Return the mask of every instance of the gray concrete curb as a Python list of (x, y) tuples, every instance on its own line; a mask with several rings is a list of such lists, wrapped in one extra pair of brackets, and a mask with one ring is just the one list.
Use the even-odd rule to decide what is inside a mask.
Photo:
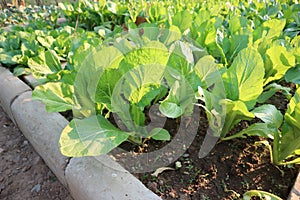
[(107, 156), (75, 158), (68, 158), (62, 155), (59, 150), (58, 142), (61, 131), (68, 123), (66, 119), (58, 113), (47, 113), (44, 105), (40, 102), (32, 100), (31, 96), (32, 92), (30, 88), (23, 82), (6, 69), (0, 66), (0, 103), (3, 108), (44, 160), (57, 177), (69, 190), (74, 199), (79, 200), (106, 200), (110, 199), (125, 200), (145, 199), (150, 200), (159, 200), (160, 198), (143, 185), (140, 181), (118, 164)]
[(290, 192), (290, 194), (288, 198), (288, 200), (299, 200), (300, 198), (300, 173), (299, 173), (296, 180), (294, 185)]
[(11, 109), (11, 105), (12, 103), (15, 99), (17, 97), (21, 94), (27, 91), (31, 91), (31, 88), (22, 82), (21, 80), (14, 76), (12, 74), (10, 71), (0, 66), (0, 82), (1, 80), (0, 89), (0, 102), (3, 108), (12, 120), (15, 123)]
[(11, 108), (15, 122), (18, 127), (34, 147), (39, 154), (61, 182), (66, 186), (67, 186), (64, 173), (65, 174), (64, 170), (68, 162), (68, 158), (62, 155), (59, 150), (58, 145), (60, 134), (63, 129), (68, 123), (68, 122), (64, 117), (57, 113), (47, 113), (44, 106), (41, 102), (35, 101), (31, 99), (32, 93), (31, 91), (27, 91), (22, 94), (15, 99), (12, 104)]
[[(106, 155), (95, 157), (72, 158), (67, 168), (66, 171), (66, 177), (71, 193), (75, 199), (96, 200), (108, 200), (112, 199), (121, 200), (160, 200), (160, 198), (156, 195), (150, 191), (137, 179), (131, 174), (118, 164)], [(87, 185), (93, 185), (93, 187), (83, 187)]]

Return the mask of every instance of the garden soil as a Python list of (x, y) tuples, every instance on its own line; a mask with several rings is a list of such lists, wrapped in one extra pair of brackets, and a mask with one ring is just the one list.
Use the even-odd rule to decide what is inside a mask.
[[(197, 135), (193, 142), (184, 155), (178, 161), (181, 167), (172, 164), (168, 166), (177, 170), (164, 171), (156, 177), (152, 176), (151, 173), (141, 174), (136, 174), (136, 177), (140, 179), (147, 187), (164, 199), (170, 200), (174, 199), (187, 200), (232, 200), (242, 198), (244, 193), (250, 190), (261, 190), (275, 194), (283, 199), (287, 199), (290, 191), (294, 183), (299, 170), (298, 166), (276, 166), (271, 164), (269, 148), (259, 142), (264, 139), (257, 137), (250, 137), (218, 142), (209, 155), (201, 159), (198, 158), (198, 153), (207, 131), (207, 122), (204, 110), (200, 113), (200, 121)], [(288, 101), (281, 95), (277, 95), (269, 101), (283, 112), (286, 110)], [(238, 132), (249, 126), (252, 122), (241, 121), (231, 132)], [(169, 130), (175, 129), (173, 127), (163, 127)], [(150, 141), (146, 146), (153, 146)]]
[(48, 167), (19, 130), (8, 117), (0, 105), (0, 199), (3, 200), (72, 200), (72, 198), (68, 191), (58, 180)]
[[(175, 199), (184, 200), (231, 200), (241, 198), (244, 192), (254, 189), (262, 190), (273, 193), (286, 200), (297, 176), (299, 168), (294, 166), (276, 166), (270, 163), (270, 154), (268, 148), (263, 145), (254, 145), (263, 139), (256, 137), (251, 137), (219, 142), (205, 158), (199, 159), (198, 156), (199, 149), (205, 136), (207, 128), (207, 121), (203, 109), (200, 115), (200, 121), (198, 133), (191, 146), (179, 160), (181, 167), (173, 171), (164, 171), (156, 177), (152, 176), (151, 173), (135, 174), (147, 187), (164, 199), (171, 200)], [(71, 196), (65, 188), (59, 182), (30, 144), (8, 117), (0, 106), (0, 154), (1, 158), (0, 167), (0, 199), (7, 200), (29, 199), (38, 200), (57, 199), (72, 200)], [(288, 101), (284, 102), (284, 98), (279, 95), (278, 102), (274, 102), (275, 98), (271, 100), (280, 111), (285, 112)], [(250, 125), (248, 122), (240, 122), (232, 132), (237, 132)], [(169, 130), (176, 130), (175, 123), (166, 123), (168, 127), (164, 127)], [(157, 143), (150, 140), (144, 145), (150, 147), (157, 146)], [(168, 167), (176, 168), (177, 167), (173, 164)], [(145, 151), (151, 151), (151, 149), (144, 148)], [(161, 147), (165, 145), (162, 142)], [(141, 150), (141, 147), (135, 149)]]

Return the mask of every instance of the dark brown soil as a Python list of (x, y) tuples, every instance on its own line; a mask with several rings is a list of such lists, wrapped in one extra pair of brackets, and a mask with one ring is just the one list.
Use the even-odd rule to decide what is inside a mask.
[[(187, 152), (186, 156), (179, 159), (183, 167), (174, 171), (165, 171), (156, 178), (148, 174), (139, 175), (139, 178), (152, 190), (158, 194), (164, 199), (191, 199), (195, 200), (206, 199), (237, 199), (245, 192), (252, 189), (257, 189), (267, 191), (278, 195), (284, 199), (286, 199), (297, 175), (297, 169), (293, 168), (280, 168), (270, 164), (269, 151), (263, 146), (257, 146), (253, 145), (256, 140), (252, 138), (227, 141), (217, 144), (210, 154), (206, 157), (202, 159), (198, 159), (199, 142), (202, 143), (203, 135), (198, 135), (194, 142)], [(170, 167), (175, 167), (174, 165)]]
[(3, 111), (0, 105), (0, 180), (0, 199), (3, 200), (55, 200), (73, 200), (66, 188), (57, 180), (55, 176), (46, 165), (40, 156), (38, 155), (30, 144), (18, 129)]
[[(256, 145), (253, 143), (264, 139), (256, 137), (249, 137), (246, 139), (237, 139), (219, 142), (213, 149), (208, 156), (202, 159), (198, 159), (198, 152), (206, 133), (207, 127), (207, 122), (205, 119), (205, 114), (202, 110), (201, 117), (202, 121), (199, 126), (198, 133), (192, 144), (185, 154), (178, 160), (182, 166), (173, 171), (165, 171), (157, 177), (152, 176), (151, 173), (141, 174), (135, 174), (147, 187), (164, 199), (197, 200), (213, 200), (220, 199), (224, 200), (241, 198), (245, 192), (253, 189), (266, 191), (277, 195), (286, 200), (293, 185), (300, 167), (292, 166), (276, 166), (271, 164), (269, 151), (267, 147), (263, 145)], [(268, 102), (274, 102), (276, 107), (281, 110), (286, 110), (287, 102), (282, 95), (278, 94)], [(237, 132), (250, 124), (247, 122), (242, 122), (238, 124), (233, 132)], [(176, 168), (175, 163), (168, 167)], [(277, 102), (272, 100), (277, 99)], [(146, 145), (151, 147), (151, 144)]]

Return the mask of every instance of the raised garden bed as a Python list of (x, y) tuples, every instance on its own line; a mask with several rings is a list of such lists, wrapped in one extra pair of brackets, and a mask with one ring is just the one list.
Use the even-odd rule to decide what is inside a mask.
[[(145, 185), (164, 199), (172, 199), (177, 198), (181, 199), (226, 198), (237, 198), (243, 191), (260, 188), (277, 194), (292, 200), (299, 198), (299, 177), (293, 185), (297, 169), (281, 169), (270, 164), (268, 150), (261, 146), (254, 146), (254, 137), (247, 140), (235, 140), (218, 144), (206, 158), (199, 159), (195, 153), (199, 150), (197, 143), (202, 142), (207, 125), (206, 121), (203, 117), (198, 134), (191, 147), (179, 160), (182, 166), (175, 171), (165, 171), (157, 177), (147, 174), (135, 174)], [(106, 156), (102, 156), (94, 158), (74, 158), (70, 159), (61, 155), (58, 146), (58, 137), (67, 122), (60, 114), (48, 114), (41, 103), (31, 100), (30, 88), (17, 78), (12, 75), (9, 71), (1, 67), (0, 79), (4, 81), (1, 85), (0, 101), (4, 109), (19, 127), (61, 182), (70, 189), (71, 193), (75, 199), (84, 199), (113, 198), (130, 199), (132, 194), (137, 199), (159, 199), (159, 198), (142, 186), (140, 182), (114, 161)], [(177, 168), (173, 165), (169, 167)]]
[[(71, 26), (58, 27), (56, 23), (59, 12), (54, 9), (49, 21), (40, 21), (38, 26), (29, 23), (26, 28), (12, 27), (12, 33), (2, 32), (0, 55), (3, 63), (35, 89), (32, 93), (29, 87), (14, 78), (14, 86), (23, 85), (15, 90), (4, 87), (3, 104), (9, 115), (41, 153), (61, 182), (68, 186), (75, 198), (112, 198), (131, 199), (134, 191), (142, 195), (136, 198), (157, 199), (158, 195), (165, 199), (223, 199), (248, 198), (254, 193), (276, 198), (271, 192), (286, 199), (298, 172), (299, 156), (299, 108), (300, 102), (299, 75), (299, 31), (297, 25), (300, 11), (298, 5), (280, 4), (273, 2), (244, 2), (220, 3), (214, 2), (210, 4), (193, 2), (189, 4), (171, 6), (165, 2), (141, 3), (139, 10), (134, 10), (123, 2), (102, 2), (98, 4), (84, 1), (73, 4), (60, 5)], [(142, 181), (153, 193), (119, 165), (108, 157), (107, 153)], [(94, 190), (93, 186), (82, 189), (78, 189), (78, 182), (85, 184), (92, 183), (102, 190)], [(32, 74), (38, 82), (34, 83), (23, 74)], [(46, 110), (53, 114), (47, 114), (42, 104), (33, 101), (31, 97), (46, 104)], [(22, 119), (29, 119), (36, 123), (32, 125)], [(168, 9), (168, 18), (163, 13), (163, 9)], [(132, 185), (130, 191), (123, 185)], [(296, 189), (292, 189), (293, 195), (297, 195)], [(102, 13), (99, 22), (97, 13)], [(3, 69), (3, 75), (10, 73)], [(48, 130), (55, 131), (53, 136)], [(43, 127), (47, 130), (44, 136)], [(100, 179), (95, 178), (95, 172)], [(68, 158), (90, 156), (81, 158)]]
[(45, 107), (42, 103), (31, 100), (31, 90), (27, 85), (17, 78), (12, 75), (8, 70), (0, 67), (0, 75), (2, 82), (0, 86), (0, 97), (1, 105), (5, 111), (19, 128), (57, 177), (70, 191), (74, 199), (96, 200), (100, 198), (105, 199), (161, 199), (144, 186), (144, 185), (118, 164), (105, 155), (97, 157), (75, 158), (68, 158), (62, 155), (59, 150), (58, 143), (60, 132), (68, 123), (64, 117), (58, 113), (54, 113), (50, 114), (46, 112)]

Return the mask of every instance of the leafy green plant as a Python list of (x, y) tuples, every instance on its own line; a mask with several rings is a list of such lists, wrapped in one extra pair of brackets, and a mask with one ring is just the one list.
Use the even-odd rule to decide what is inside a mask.
[[(263, 103), (273, 96), (276, 93), (280, 91), (283, 94), (289, 99), (291, 98), (291, 88), (282, 86), (283, 85), (278, 84), (274, 82), (274, 83), (268, 85), (264, 87), (263, 93), (261, 94), (257, 100), (258, 103)], [(287, 77), (286, 75), (285, 77)]]
[[(214, 136), (224, 138), (227, 133), (238, 123), (242, 120), (250, 120), (254, 118), (254, 114), (249, 111), (255, 106), (257, 99), (263, 90), (263, 84), (264, 68), (262, 60), (259, 53), (252, 48), (246, 48), (237, 55), (232, 64), (222, 75), (222, 81), (226, 95), (225, 97), (220, 98), (221, 90), (215, 90), (212, 92), (199, 90), (199, 95), (203, 97), (202, 99), (205, 103), (205, 108), (207, 112), (208, 118), (216, 122), (210, 122), (210, 124), (217, 122), (218, 124), (218, 128), (214, 130)], [(218, 107), (217, 105), (223, 106), (217, 110), (213, 109)], [(214, 106), (212, 107), (212, 102)]]
[[(69, 60), (68, 67), (66, 68), (74, 68), (70, 66), (75, 64), (74, 57), (80, 57), (78, 52), (82, 52), (88, 46), (95, 46), (101, 43), (101, 39), (96, 37), (98, 34), (91, 32), (87, 32), (82, 29), (77, 30), (76, 35), (74, 28), (67, 26), (58, 28), (54, 30), (35, 30), (31, 26), (27, 27), (14, 27), (9, 32), (3, 31), (0, 36), (0, 57), (2, 58), (0, 62), (13, 69), (16, 76), (17, 75), (21, 75), (25, 73), (31, 72), (37, 80), (40, 83), (52, 81), (58, 77), (52, 74), (60, 73), (61, 67), (61, 62), (65, 62)], [(32, 67), (30, 70), (28, 66)]]
[(262, 120), (262, 123), (257, 123), (253, 124), (247, 128), (236, 134), (223, 139), (232, 139), (237, 137), (254, 136), (260, 136), (264, 138), (269, 138), (273, 140), (273, 145), (272, 149), (267, 141), (263, 143), (266, 144), (271, 148), (271, 160), (274, 164), (280, 165), (295, 164), (299, 164), (300, 162), (299, 156), (300, 144), (300, 130), (298, 122), (299, 120), (300, 112), (299, 108), (300, 104), (300, 89), (298, 89), (295, 94), (290, 101), (289, 106), (284, 116), (272, 105), (268, 105), (268, 104), (255, 108), (252, 112), (256, 117)]
[(279, 164), (285, 164), (300, 163), (299, 153), (300, 147), (300, 137), (299, 132), (300, 134), (300, 127), (298, 122), (300, 119), (300, 89), (298, 89), (295, 94), (291, 100), (288, 108), (284, 116), (284, 123), (282, 124), (282, 128), (281, 132), (276, 132), (278, 133), (274, 135), (273, 156), (274, 163)]
[[(0, 21), (3, 25), (16, 24), (27, 24), (27, 27), (12, 27), (10, 32), (0, 30), (0, 62), (13, 70), (16, 75), (31, 73), (37, 80), (40, 85), (35, 88), (32, 98), (45, 102), (47, 111), (56, 112), (72, 110), (74, 118), (64, 131), (60, 140), (62, 149), (65, 154), (74, 156), (95, 155), (107, 152), (126, 140), (140, 144), (144, 138), (152, 138), (158, 140), (169, 140), (170, 136), (166, 129), (156, 127), (151, 129), (146, 126), (150, 118), (146, 114), (152, 106), (158, 104), (159, 112), (168, 118), (177, 118), (191, 115), (195, 103), (205, 108), (210, 127), (215, 136), (226, 140), (238, 137), (260, 136), (274, 140), (272, 157), (275, 164), (297, 163), (298, 149), (296, 143), (287, 148), (286, 142), (291, 138), (297, 142), (297, 113), (298, 91), (292, 99), (292, 90), (279, 84), (282, 79), (298, 84), (299, 64), (299, 6), (291, 1), (286, 2), (266, 1), (230, 1), (225, 4), (218, 1), (148, 1), (115, 1), (103, 0), (96, 3), (89, 0), (81, 0), (74, 3), (60, 4), (60, 10), (56, 7), (36, 7), (23, 10), (5, 10), (0, 12)], [(280, 90), (291, 101), (290, 106), (284, 116), (271, 105), (256, 107), (258, 102), (262, 104)], [(263, 120), (238, 133), (228, 136), (233, 127), (243, 120), (250, 120), (255, 117)], [(67, 19), (70, 26), (57, 27), (56, 20), (62, 13)], [(115, 114), (122, 122), (122, 130), (117, 128), (109, 121)], [(129, 33), (130, 37), (125, 39), (122, 35), (123, 31)], [(273, 115), (261, 115), (266, 111)]]
[[(71, 156), (80, 156), (97, 155), (106, 153), (117, 146), (122, 142), (128, 140), (135, 143), (140, 144), (143, 138), (152, 138), (156, 140), (170, 140), (170, 134), (162, 127), (150, 127), (145, 125), (147, 118), (146, 113), (152, 105), (158, 104), (159, 112), (169, 118), (175, 118), (191, 115), (196, 101), (195, 94), (199, 86), (207, 88), (215, 84), (216, 77), (214, 75), (221, 77), (215, 64), (214, 59), (210, 56), (205, 56), (195, 59), (193, 53), (200, 50), (178, 39), (178, 33), (155, 28), (145, 28), (131, 31), (128, 38), (120, 38), (111, 46), (111, 40), (107, 41), (109, 45), (103, 45), (98, 50), (91, 46), (86, 50), (90, 53), (84, 55), (87, 57), (78, 57), (80, 66), (72, 66), (77, 70), (73, 79), (72, 73), (66, 73), (58, 63), (58, 59), (49, 51), (44, 52), (52, 59), (41, 59), (42, 63), (32, 64), (32, 70), (38, 74), (42, 74), (53, 81), (36, 87), (33, 93), (33, 98), (44, 102), (48, 111), (53, 112), (63, 111), (73, 109), (74, 120), (63, 130), (60, 141), (62, 153)], [(108, 119), (113, 116), (117, 116), (122, 122), (124, 128), (122, 130), (115, 127)], [(140, 30), (143, 30), (143, 35), (139, 38)], [(164, 34), (148, 34), (155, 33), (155, 30)], [(42, 64), (44, 67), (34, 67)]]
[(263, 191), (259, 190), (251, 190), (246, 192), (243, 195), (243, 200), (249, 200), (253, 198), (251, 197), (259, 197), (261, 199), (278, 200), (282, 200), (283, 199), (275, 195), (268, 192)]
[(65, 17), (70, 21), (68, 22), (74, 23), (73, 26), (77, 27), (81, 27), (91, 31), (95, 29), (99, 31), (99, 29), (110, 32), (111, 30), (116, 28), (116, 26), (120, 27), (124, 22), (125, 14), (127, 10), (125, 5), (119, 2), (107, 1), (100, 1), (96, 2), (88, 0), (80, 0), (73, 3), (67, 2), (63, 3), (59, 3), (59, 7), (61, 8), (63, 12)]
[[(60, 142), (62, 152), (66, 155), (76, 156), (93, 155), (97, 155), (108, 152), (125, 140), (129, 140), (136, 143), (142, 143), (142, 138), (149, 137), (158, 140), (169, 140), (170, 138), (168, 131), (160, 127), (149, 129), (145, 126), (146, 117), (144, 112), (152, 105), (160, 101), (159, 109), (166, 117), (175, 118), (185, 115), (190, 115), (195, 101), (193, 88), (184, 80), (184, 74), (180, 74), (185, 67), (191, 67), (189, 63), (184, 62), (185, 58), (182, 59), (182, 64), (177, 65), (172, 64), (174, 57), (179, 54), (184, 56), (182, 47), (178, 44), (185, 45), (182, 43), (173, 43), (170, 47), (174, 51), (169, 54), (168, 48), (162, 43), (158, 41), (149, 41), (146, 37), (144, 41), (136, 41), (139, 46), (132, 48), (125, 38), (117, 43), (116, 46), (123, 44), (123, 49), (129, 48), (129, 51), (122, 52), (114, 47), (104, 47), (99, 51), (91, 49), (91, 54), (87, 56), (86, 60), (78, 71), (74, 87), (62, 82), (48, 83), (37, 87), (33, 94), (33, 98), (43, 101), (47, 106), (48, 111), (60, 111), (69, 110), (73, 105), (73, 112), (79, 119), (73, 119), (69, 125), (63, 130)], [(127, 131), (116, 128), (105, 118), (101, 115), (109, 116), (114, 113), (123, 121)], [(170, 66), (168, 70), (165, 66)], [(74, 95), (72, 99), (70, 95)]]
[(1, 9), (0, 12), (0, 23), (2, 26), (21, 25), (25, 25), (30, 24), (36, 27), (41, 25), (48, 26), (52, 28), (56, 27), (56, 23), (58, 18), (60, 17), (61, 13), (57, 6), (51, 5), (49, 6), (31, 6), (19, 8), (14, 7), (10, 7), (6, 9)]

